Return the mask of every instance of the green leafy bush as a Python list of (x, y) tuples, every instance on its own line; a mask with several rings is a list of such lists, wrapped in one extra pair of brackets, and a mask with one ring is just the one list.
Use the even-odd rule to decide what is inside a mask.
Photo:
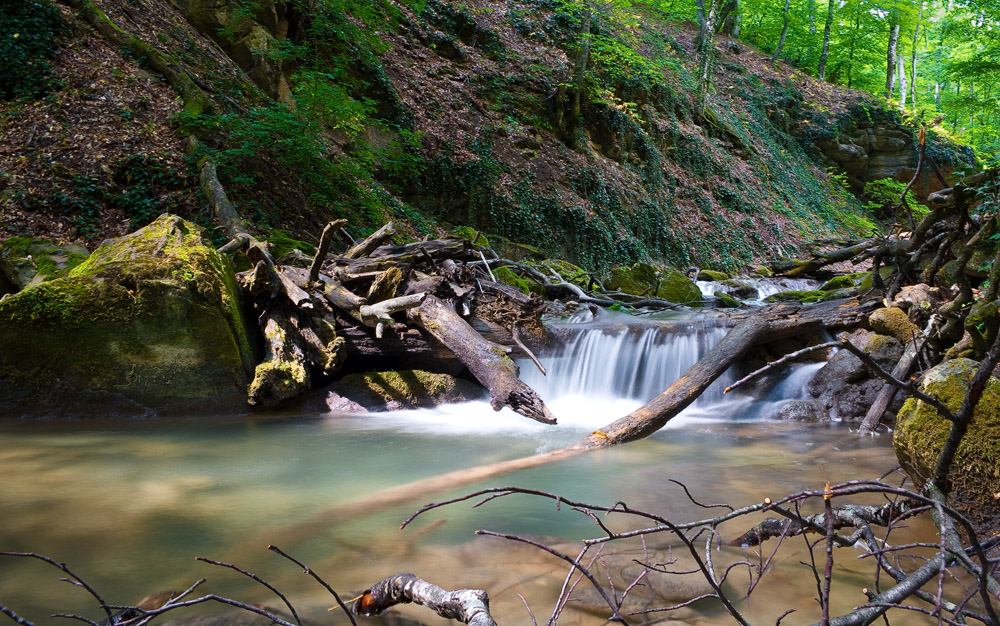
[(67, 29), (58, 9), (47, 0), (0, 1), (0, 98), (11, 100), (20, 97), (42, 95), (52, 87), (50, 57), (56, 48), (55, 43), (59, 36)]

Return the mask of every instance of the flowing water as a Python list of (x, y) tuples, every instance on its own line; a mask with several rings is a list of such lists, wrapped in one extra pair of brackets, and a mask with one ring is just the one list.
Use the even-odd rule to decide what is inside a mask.
[[(234, 417), (119, 423), (23, 424), (0, 424), (0, 550), (40, 552), (66, 564), (114, 604), (129, 604), (152, 592), (186, 588), (198, 578), (209, 578), (204, 589), (248, 601), (281, 605), (267, 590), (234, 572), (194, 561), (197, 555), (240, 565), (278, 585), (304, 612), (319, 616), (317, 623), (348, 623), (324, 609), (334, 602), (296, 567), (264, 549), (271, 542), (301, 559), (347, 597), (393, 573), (409, 571), (448, 588), (479, 587), (489, 591), (500, 624), (531, 624), (519, 593), (544, 622), (566, 574), (565, 564), (535, 548), (475, 534), (476, 528), (519, 534), (557, 545), (602, 534), (593, 520), (567, 506), (525, 496), (508, 496), (475, 508), (463, 502), (427, 513), (402, 532), (398, 524), (420, 505), (488, 486), (517, 485), (605, 506), (618, 501), (683, 522), (719, 514), (693, 505), (674, 481), (682, 482), (699, 501), (742, 505), (835, 481), (876, 477), (895, 465), (888, 439), (860, 438), (842, 424), (791, 424), (768, 420), (778, 403), (798, 396), (810, 371), (799, 369), (765, 399), (724, 398), (716, 387), (652, 438), (615, 449), (591, 453), (443, 493), (418, 493), (389, 507), (377, 503), (380, 491), (421, 478), (559, 448), (630, 412), (671, 383), (726, 331), (709, 323), (655, 322), (626, 324), (612, 316), (591, 324), (559, 327), (560, 348), (542, 358), (550, 370), (543, 378), (530, 363), (522, 363), (522, 376), (540, 392), (561, 423), (548, 427), (479, 402), (428, 410), (363, 415), (319, 414), (258, 418)], [(60, 572), (38, 561), (0, 557), (0, 604), (39, 624), (53, 623), (50, 613), (73, 612), (100, 619), (95, 603), (81, 590), (59, 581)], [(765, 580), (741, 608), (758, 623), (770, 624), (788, 608), (799, 609), (782, 624), (816, 622), (816, 590), (801, 537), (780, 553)], [(838, 552), (835, 606), (840, 612), (862, 602), (868, 564), (847, 548)], [(676, 541), (657, 535), (643, 546), (607, 547), (603, 563), (679, 559), (675, 569), (691, 567)], [(601, 624), (593, 594), (584, 583), (560, 624)], [(689, 575), (659, 586), (659, 605), (700, 594), (705, 586)], [(671, 615), (692, 624), (731, 623), (709, 600)], [(760, 518), (749, 518), (722, 526), (723, 536), (737, 536)], [(715, 556), (720, 562), (743, 557), (742, 550), (727, 547)], [(444, 623), (426, 611), (405, 610), (426, 623)], [(635, 524), (616, 515), (605, 522), (618, 529)], [(651, 592), (652, 585), (634, 590), (635, 599)]]

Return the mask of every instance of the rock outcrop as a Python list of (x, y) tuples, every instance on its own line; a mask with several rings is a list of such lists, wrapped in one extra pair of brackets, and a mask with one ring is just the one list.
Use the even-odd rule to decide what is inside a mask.
[(105, 242), (90, 257), (64, 277), (34, 285), (0, 301), (0, 416), (28, 419), (100, 417), (133, 417), (185, 413), (237, 412), (246, 409), (246, 388), (254, 362), (240, 309), (234, 276), (228, 262), (203, 242), (201, 228), (172, 215), (163, 215), (150, 225), (130, 235)]
[[(862, 421), (884, 384), (882, 380), (873, 376), (858, 358), (846, 350), (840, 350), (817, 372), (807, 385), (808, 392), (825, 411), (829, 419), (849, 421)], [(891, 371), (903, 353), (903, 345), (894, 337), (878, 334), (865, 330), (857, 330), (847, 339), (863, 350), (887, 371)], [(898, 400), (893, 409), (899, 409)]]

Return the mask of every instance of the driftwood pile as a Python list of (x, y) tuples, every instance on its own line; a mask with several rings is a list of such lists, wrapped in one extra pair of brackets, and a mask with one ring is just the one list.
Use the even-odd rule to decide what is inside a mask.
[(244, 293), (251, 298), (265, 339), (264, 358), (248, 391), (251, 405), (271, 407), (329, 380), (348, 358), (375, 358), (397, 367), (400, 362), (418, 360), (426, 369), (449, 369), (443, 362), (458, 360), (489, 392), (491, 405), (497, 410), (505, 406), (542, 423), (556, 422), (538, 395), (518, 378), (518, 367), (510, 356), (532, 355), (528, 344), (538, 346), (546, 336), (541, 321), (541, 300), (492, 279), (480, 253), (465, 239), (452, 238), (401, 245), (384, 245), (396, 233), (390, 223), (337, 256), (329, 253), (335, 233), (343, 227), (342, 220), (327, 225), (309, 268), (275, 264), (262, 244), (248, 239), (246, 254), (256, 266), (238, 276)]

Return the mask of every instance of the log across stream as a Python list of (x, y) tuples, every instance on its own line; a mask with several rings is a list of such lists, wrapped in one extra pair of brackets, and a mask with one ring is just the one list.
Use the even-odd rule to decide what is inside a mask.
[[(474, 510), (466, 503), (435, 512), (401, 532), (398, 523), (422, 504), (483, 486), (514, 484), (608, 505), (617, 500), (684, 520), (703, 516), (668, 479), (684, 482), (702, 501), (742, 504), (831, 481), (880, 475), (894, 463), (887, 439), (858, 438), (838, 424), (789, 424), (766, 420), (778, 397), (720, 403), (712, 391), (650, 438), (428, 497), (418, 496), (370, 514), (353, 504), (395, 485), (496, 461), (519, 458), (564, 446), (639, 406), (664, 386), (657, 376), (674, 377), (725, 333), (709, 324), (634, 327), (612, 322), (583, 331), (567, 330), (563, 356), (545, 354), (550, 375), (534, 384), (560, 420), (558, 426), (546, 426), (505, 410), (495, 414), (486, 401), (429, 411), (359, 415), (293, 415), (249, 421), (235, 416), (148, 423), (0, 424), (0, 546), (5, 550), (38, 551), (65, 562), (115, 603), (132, 603), (150, 592), (182, 588), (205, 576), (212, 591), (256, 602), (274, 603), (265, 589), (233, 573), (195, 562), (196, 555), (237, 563), (277, 584), (297, 605), (324, 613), (330, 601), (311, 580), (264, 548), (271, 541), (310, 565), (347, 596), (399, 571), (410, 571), (447, 588), (480, 587), (490, 592), (494, 614), (502, 624), (531, 623), (517, 594), (521, 592), (544, 619), (565, 574), (563, 564), (532, 550), (473, 535), (477, 528), (570, 540), (601, 534), (588, 518), (545, 502), (508, 498)], [(51, 612), (77, 612), (100, 619), (91, 599), (58, 580), (58, 573), (42, 563), (0, 560), (0, 603), (43, 624)], [(751, 614), (776, 615), (795, 605), (802, 614), (814, 610), (812, 582), (796, 564), (805, 555), (791, 552), (774, 569), (773, 596), (757, 594), (746, 608)], [(679, 613), (690, 624), (723, 623), (712, 604)], [(303, 522), (339, 506), (345, 514), (307, 532), (289, 533)], [(586, 611), (572, 609), (560, 623), (602, 623)], [(856, 590), (848, 584), (838, 601), (845, 609), (858, 601)], [(411, 614), (428, 623), (440, 623), (436, 617), (418, 611)]]

